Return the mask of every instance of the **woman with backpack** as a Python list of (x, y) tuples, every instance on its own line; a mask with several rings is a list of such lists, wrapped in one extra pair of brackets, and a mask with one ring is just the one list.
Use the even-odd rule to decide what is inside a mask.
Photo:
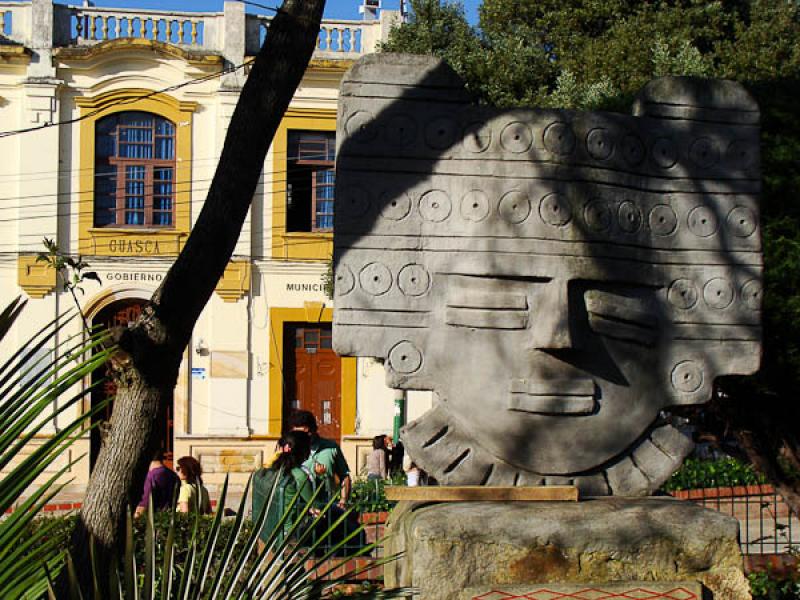
[(284, 532), (288, 530), (303, 510), (307, 508), (312, 497), (314, 488), (314, 478), (302, 464), (308, 458), (310, 450), (310, 435), (301, 431), (292, 431), (287, 433), (278, 441), (279, 453), (269, 467), (259, 469), (253, 476), (252, 517), (254, 521), (258, 519), (268, 502), (275, 482), (279, 478), (273, 500), (269, 505), (267, 517), (259, 535), (260, 546), (267, 542), (278, 523), (295, 496), (299, 495), (291, 516), (284, 524)]

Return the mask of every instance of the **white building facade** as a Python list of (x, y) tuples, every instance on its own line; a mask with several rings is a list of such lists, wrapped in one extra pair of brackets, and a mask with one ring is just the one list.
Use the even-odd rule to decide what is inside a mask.
[[(61, 251), (85, 258), (102, 283), (87, 282), (79, 302), (90, 324), (121, 324), (133, 318), (156, 289), (188, 237), (205, 198), (238, 96), (247, 74), (246, 62), (257, 52), (269, 18), (246, 14), (242, 2), (225, 2), (223, 13), (182, 13), (54, 5), (51, 0), (0, 3), (0, 217), (0, 305), (21, 294), (31, 299), (3, 354), (7, 355), (42, 325), (73, 307), (72, 297), (59, 286), (54, 272), (35, 260), (45, 237), (55, 239)], [(231, 262), (200, 319), (185, 353), (163, 444), (173, 456), (192, 455), (200, 460), (210, 484), (230, 473), (240, 482), (270, 454), (292, 407), (314, 411), (324, 434), (341, 442), (353, 470), (358, 472), (373, 435), (391, 432), (396, 392), (385, 387), (383, 366), (373, 361), (335, 356), (330, 345), (330, 323), (335, 309), (322, 282), (332, 254), (333, 173), (338, 85), (345, 70), (361, 55), (374, 50), (398, 15), (386, 11), (375, 21), (324, 21), (317, 50), (266, 157), (263, 174)], [(58, 465), (84, 454), (68, 475), (79, 484), (87, 480), (100, 440), (87, 432)], [(431, 406), (430, 393), (409, 393), (405, 418), (413, 418)], [(66, 414), (47, 426), (46, 435), (65, 425), (75, 414)], [(106, 388), (94, 393), (83, 409), (114, 391)]]

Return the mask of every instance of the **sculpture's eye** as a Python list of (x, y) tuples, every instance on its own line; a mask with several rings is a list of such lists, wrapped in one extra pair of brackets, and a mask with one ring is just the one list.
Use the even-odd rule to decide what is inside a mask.
[(589, 325), (594, 332), (607, 337), (647, 346), (651, 346), (656, 342), (658, 335), (658, 320), (655, 315), (652, 302), (644, 298), (598, 290), (587, 290), (584, 295)]
[(459, 297), (452, 297), (448, 299), (445, 317), (446, 324), (453, 326), (487, 329), (499, 329), (506, 330), (527, 328), (528, 322), (528, 304), (526, 295), (510, 293), (491, 293), (469, 292)]

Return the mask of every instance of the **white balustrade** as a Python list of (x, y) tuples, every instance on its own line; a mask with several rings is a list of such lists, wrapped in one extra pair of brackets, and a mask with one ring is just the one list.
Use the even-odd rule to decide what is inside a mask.
[[(375, 51), (375, 40), (380, 38), (374, 33), (380, 30), (381, 23), (376, 21), (323, 20), (316, 48), (315, 55), (321, 58), (352, 58)], [(270, 17), (258, 16), (259, 24), (258, 30), (259, 34), (258, 47), (262, 43), (269, 25)], [(248, 48), (254, 48), (253, 44), (248, 44)]]
[[(87, 46), (114, 39), (141, 39), (164, 42), (188, 48), (222, 53), (226, 35), (245, 35), (246, 53), (254, 54), (262, 44), (270, 20), (269, 16), (245, 15), (246, 23), (243, 29), (238, 23), (225, 23), (225, 13), (207, 13), (183, 11), (165, 11), (128, 8), (113, 8), (55, 5), (53, 46)], [(383, 14), (381, 20), (370, 21), (348, 20), (323, 20), (315, 53), (316, 58), (351, 59), (375, 51), (378, 40), (383, 39), (388, 31), (389, 22), (384, 23)], [(0, 0), (0, 33), (6, 38), (26, 45), (31, 43), (33, 28), (30, 2), (12, 2)]]
[(135, 38), (164, 42), (182, 46), (215, 49), (215, 39), (208, 40), (207, 22), (222, 18), (215, 13), (177, 12), (173, 11), (167, 12), (130, 9), (111, 9), (92, 7), (70, 7), (70, 36), (72, 44), (83, 45), (92, 44), (112, 39)]
[(0, 37), (20, 43), (29, 43), (31, 32), (27, 30), (27, 26), (30, 20), (30, 3), (26, 2), (0, 2)]

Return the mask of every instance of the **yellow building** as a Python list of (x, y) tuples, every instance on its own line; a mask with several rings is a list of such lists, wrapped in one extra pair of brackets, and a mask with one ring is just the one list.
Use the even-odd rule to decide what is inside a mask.
[[(247, 74), (246, 62), (258, 49), (269, 18), (245, 13), (242, 2), (225, 2), (223, 13), (183, 13), (54, 5), (51, 0), (0, 3), (0, 304), (22, 294), (31, 298), (22, 323), (14, 331), (19, 343), (47, 321), (71, 308), (71, 297), (57, 286), (55, 274), (34, 261), (44, 236), (55, 239), (63, 252), (84, 256), (103, 283), (88, 282), (80, 302), (90, 323), (119, 324), (133, 318), (161, 281), (186, 240), (204, 200), (239, 92)], [(183, 362), (163, 444), (177, 456), (192, 454), (200, 460), (211, 484), (231, 471), (240, 482), (271, 452), (287, 412), (296, 406), (316, 413), (323, 435), (340, 440), (354, 472), (360, 468), (372, 435), (391, 431), (395, 393), (384, 386), (383, 366), (372, 361), (335, 356), (330, 346), (330, 323), (334, 308), (322, 285), (332, 250), (333, 173), (338, 85), (345, 70), (362, 54), (373, 51), (398, 15), (386, 10), (378, 21), (324, 21), (318, 48), (268, 154), (260, 183), (232, 260), (195, 329)], [(99, 441), (86, 434), (63, 461), (87, 453), (69, 475), (85, 483)], [(410, 394), (409, 419), (431, 406), (429, 393)], [(47, 426), (50, 432), (67, 423), (70, 414)], [(95, 393), (93, 403), (110, 390)]]

